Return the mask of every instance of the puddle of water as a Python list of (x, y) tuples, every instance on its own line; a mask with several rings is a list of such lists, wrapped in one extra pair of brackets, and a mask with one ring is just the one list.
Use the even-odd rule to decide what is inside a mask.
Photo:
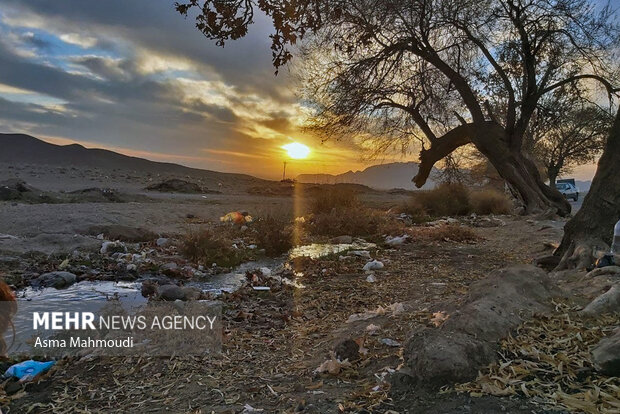
[(365, 242), (355, 242), (351, 244), (313, 244), (296, 247), (289, 252), (289, 256), (291, 259), (299, 257), (307, 257), (315, 259), (333, 254), (337, 254), (349, 250), (365, 250), (375, 248), (376, 244)]
[[(34, 289), (29, 287), (16, 293), (18, 301), (24, 301), (45, 303), (48, 309), (51, 302), (65, 303), (69, 301), (89, 301), (117, 298), (122, 304), (133, 305), (143, 304), (147, 301), (141, 294), (141, 280), (134, 282), (90, 281), (79, 282), (63, 290), (52, 288)], [(229, 273), (214, 275), (207, 281), (193, 281), (185, 284), (205, 291), (219, 294), (225, 291), (230, 292), (239, 288), (245, 280), (246, 271), (265, 267), (272, 270), (284, 263), (284, 258), (278, 259), (269, 259), (244, 263)], [(290, 251), (288, 257), (292, 258), (303, 257), (318, 258), (351, 250), (363, 250), (377, 247), (371, 243), (354, 243), (350, 244), (313, 244), (297, 247)]]

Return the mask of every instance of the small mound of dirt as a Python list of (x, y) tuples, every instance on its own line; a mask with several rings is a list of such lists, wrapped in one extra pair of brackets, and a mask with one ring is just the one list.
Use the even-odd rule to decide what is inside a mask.
[(148, 186), (146, 190), (152, 191), (173, 193), (204, 194), (221, 194), (221, 191), (211, 190), (202, 187), (201, 185), (184, 180), (178, 179), (169, 179), (162, 182)]
[(30, 203), (52, 203), (59, 202), (59, 200), (51, 195), (29, 185), (21, 179), (11, 179), (0, 182), (0, 201), (20, 201)]

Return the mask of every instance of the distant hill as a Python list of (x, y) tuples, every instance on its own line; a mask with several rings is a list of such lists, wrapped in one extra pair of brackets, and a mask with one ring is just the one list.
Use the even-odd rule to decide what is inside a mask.
[(269, 181), (243, 174), (225, 173), (188, 167), (176, 164), (152, 161), (146, 159), (124, 155), (104, 149), (86, 148), (79, 144), (61, 145), (55, 145), (25, 134), (0, 134), (0, 163), (17, 164), (33, 164), (69, 167), (74, 166), (116, 170), (139, 171), (148, 173), (159, 174), (189, 175), (207, 180), (253, 184), (265, 183)]
[[(401, 163), (391, 163), (372, 166), (367, 168), (362, 171), (350, 171), (339, 175), (323, 174), (302, 174), (297, 177), (297, 181), (303, 183), (333, 184), (344, 183), (362, 184), (375, 189), (385, 190), (397, 188), (401, 188), (411, 190), (417, 189), (411, 180), (417, 173), (419, 164), (414, 162), (403, 162)], [(434, 169), (427, 182), (422, 189), (431, 189), (436, 187), (439, 170)]]

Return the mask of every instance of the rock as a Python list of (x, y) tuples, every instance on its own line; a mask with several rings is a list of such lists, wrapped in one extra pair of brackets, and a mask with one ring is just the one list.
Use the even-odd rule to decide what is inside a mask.
[(43, 274), (35, 280), (35, 285), (39, 287), (53, 287), (58, 289), (67, 287), (75, 283), (76, 283), (77, 279), (76, 275), (72, 273), (64, 271), (56, 271)]
[(101, 234), (106, 238), (113, 241), (136, 242), (143, 242), (150, 241), (157, 238), (157, 234), (147, 229), (140, 227), (134, 227), (115, 224), (110, 225), (99, 225), (90, 227), (84, 232), (87, 234), (99, 236)]
[(100, 253), (106, 255), (112, 255), (116, 253), (124, 253), (126, 252), (126, 248), (124, 244), (120, 242), (111, 242), (107, 241), (109, 242), (104, 242), (101, 246)]
[(606, 292), (596, 298), (588, 305), (580, 313), (586, 316), (595, 316), (610, 312), (616, 312), (620, 311), (620, 283), (616, 283)]
[(369, 252), (365, 250), (354, 250), (347, 252), (348, 257), (349, 256), (355, 256), (370, 259), (371, 257), (370, 252)]
[(381, 262), (377, 260), (373, 260), (373, 261), (366, 263), (366, 264), (363, 268), (364, 271), (379, 270), (384, 268), (384, 264)]
[(158, 238), (156, 241), (156, 245), (159, 247), (164, 247), (170, 244), (170, 240), (167, 238)]
[(353, 238), (352, 237), (347, 235), (342, 235), (344, 236), (340, 236), (332, 238), (330, 241), (333, 244), (350, 244), (353, 242)]
[(616, 377), (620, 377), (620, 329), (616, 329), (615, 333), (611, 336), (602, 339), (592, 351), (592, 360), (596, 369), (605, 375)]
[(174, 271), (178, 269), (178, 267), (177, 263), (173, 262), (169, 262), (161, 266), (161, 269), (165, 271), (165, 270), (169, 270)]
[(335, 346), (334, 351), (337, 358), (341, 361), (347, 360), (351, 362), (359, 359), (359, 352), (360, 348), (357, 342), (350, 339), (346, 339)]
[[(182, 287), (175, 285), (169, 284), (167, 285), (159, 286), (157, 292), (160, 299), (168, 301), (173, 301), (178, 300), (185, 301), (194, 300), (198, 299), (201, 295), (201, 291), (199, 289), (191, 287)], [(144, 289), (144, 283), (143, 285), (143, 291)]]
[(401, 343), (392, 339), (388, 338), (384, 338), (380, 340), (381, 343), (390, 347), (400, 347), (401, 345)]
[(416, 386), (433, 389), (458, 382), (466, 382), (474, 379), (480, 369), (497, 358), (498, 342), (523, 322), (522, 316), (526, 318), (535, 313), (547, 310), (548, 302), (552, 295), (552, 283), (544, 271), (532, 265), (521, 265), (493, 272), (485, 279), (472, 283), (464, 306), (456, 312), (439, 328), (429, 328), (416, 332), (406, 345), (404, 353), (405, 365), (414, 377)]

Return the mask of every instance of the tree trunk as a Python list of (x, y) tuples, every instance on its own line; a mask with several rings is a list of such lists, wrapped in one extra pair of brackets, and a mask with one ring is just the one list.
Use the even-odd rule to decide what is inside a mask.
[[(508, 136), (502, 126), (494, 122), (488, 121), (483, 125), (469, 124), (461, 126), (443, 136), (427, 150), (423, 149), (420, 154), (420, 165), (418, 173), (413, 180), (418, 188), (424, 184), (434, 163), (445, 157), (457, 147), (470, 142), (462, 137), (464, 133), (482, 154), (486, 156), (501, 176), (511, 187), (516, 193), (523, 205), (526, 214), (533, 214), (551, 211), (565, 217), (570, 214), (571, 206), (561, 194), (555, 188), (551, 188), (544, 183), (534, 162), (519, 150), (510, 148)], [(459, 134), (449, 135), (458, 130)]]
[(547, 174), (549, 181), (549, 186), (553, 188), (555, 186), (558, 174), (558, 170), (554, 168), (550, 167), (547, 170)]
[(590, 189), (584, 200), (582, 207), (566, 225), (562, 242), (554, 254), (563, 257), (557, 269), (580, 268), (585, 268), (591, 265), (598, 252), (608, 250), (611, 243), (614, 225), (620, 217), (620, 112), (618, 112), (603, 153), (598, 163), (598, 167)]

